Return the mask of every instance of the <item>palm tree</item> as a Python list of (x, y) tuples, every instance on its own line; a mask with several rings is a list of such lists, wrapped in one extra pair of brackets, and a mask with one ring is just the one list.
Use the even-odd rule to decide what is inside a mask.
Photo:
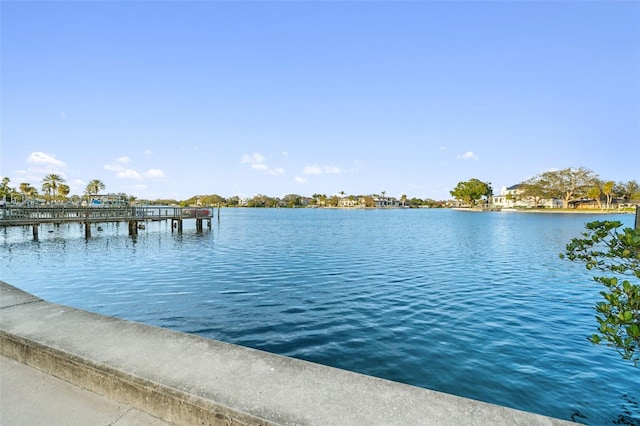
[(58, 187), (58, 194), (63, 197), (63, 199), (67, 197), (70, 192), (70, 188), (68, 185), (64, 184), (60, 184)]
[(60, 175), (56, 174), (47, 174), (43, 179), (42, 190), (53, 194), (53, 200), (55, 201), (57, 190), (59, 185), (65, 182), (65, 181)]
[(614, 190), (615, 182), (611, 181), (608, 181), (603, 184), (602, 192), (606, 197), (606, 208), (609, 209), (611, 208), (611, 204), (614, 193)]
[(93, 195), (97, 195), (100, 191), (105, 189), (106, 187), (104, 183), (101, 180), (97, 179), (92, 179), (87, 185), (85, 189), (85, 193), (87, 194), (89, 198)]
[(4, 176), (0, 182), (0, 198), (2, 198), (2, 200), (6, 201), (7, 195), (10, 194), (10, 189), (8, 185), (10, 181), (10, 178)]
[(30, 184), (26, 182), (22, 182), (21, 184), (20, 182), (19, 188), (23, 195), (26, 197), (31, 187), (31, 185)]
[(37, 196), (37, 191), (35, 187), (31, 186), (31, 184), (26, 182), (22, 182), (24, 183), (20, 183), (19, 187), (20, 191), (23, 195), (24, 200), (34, 197), (36, 194)]
[(48, 182), (44, 182), (42, 185), (41, 189), (45, 195), (45, 200), (50, 199), (51, 197), (51, 184)]

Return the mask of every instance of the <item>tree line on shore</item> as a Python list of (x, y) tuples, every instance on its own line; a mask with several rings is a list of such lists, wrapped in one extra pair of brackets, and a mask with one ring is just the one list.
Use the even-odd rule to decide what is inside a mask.
[[(531, 200), (534, 206), (539, 206), (542, 200), (550, 200), (555, 199), (562, 200), (563, 208), (568, 208), (570, 201), (584, 199), (595, 200), (601, 210), (604, 206), (610, 209), (613, 198), (622, 199), (627, 201), (640, 199), (640, 186), (636, 180), (614, 182), (613, 180), (603, 180), (593, 171), (583, 167), (577, 168), (569, 168), (545, 172), (534, 176), (516, 185), (517, 189), (505, 196), (512, 201), (523, 200)], [(494, 193), (490, 182), (485, 182), (473, 178), (467, 181), (462, 181), (450, 192), (453, 197), (464, 205), (473, 206), (483, 202), (489, 204)]]
[[(625, 181), (601, 180), (596, 173), (583, 167), (544, 172), (522, 182), (517, 185), (518, 191), (507, 195), (512, 200), (532, 200), (535, 207), (544, 199), (560, 199), (563, 203), (563, 207), (567, 208), (571, 200), (585, 198), (594, 199), (602, 209), (601, 201), (609, 208), (613, 199), (635, 200), (640, 199), (640, 187), (635, 180)], [(247, 199), (236, 196), (226, 198), (216, 194), (206, 195), (195, 195), (185, 200), (166, 199), (146, 200), (137, 200), (137, 203), (163, 205), (201, 205), (235, 207), (306, 207), (310, 206), (325, 207), (366, 207), (370, 208), (382, 205), (392, 205), (412, 208), (425, 207), (436, 208), (453, 206), (451, 200), (422, 199), (415, 197), (410, 198), (404, 193), (398, 200), (394, 197), (387, 197), (384, 190), (380, 194), (348, 195), (341, 190), (338, 194), (330, 195), (316, 193), (310, 197), (297, 194), (288, 194), (281, 198), (259, 194)], [(86, 186), (83, 195), (70, 195), (70, 189), (62, 176), (55, 174), (47, 174), (41, 182), (41, 192), (29, 183), (23, 182), (16, 188), (9, 185), (10, 179), (5, 177), (0, 180), (0, 200), (17, 203), (27, 200), (38, 200), (51, 203), (69, 202), (80, 205), (84, 201), (89, 202), (91, 197), (106, 189), (106, 185), (99, 179), (92, 179)], [(480, 204), (490, 204), (494, 193), (490, 183), (473, 178), (467, 181), (460, 182), (450, 193), (459, 204), (473, 206)], [(118, 193), (132, 203), (136, 201), (136, 197)]]
[(100, 179), (93, 179), (86, 185), (83, 196), (75, 195), (69, 196), (70, 192), (70, 188), (63, 177), (57, 174), (47, 174), (43, 179), (41, 183), (41, 188), (42, 194), (39, 193), (38, 189), (27, 182), (20, 183), (18, 188), (9, 186), (10, 180), (8, 177), (3, 177), (0, 181), (0, 199), (7, 202), (11, 202), (15, 203), (27, 200), (42, 200), (46, 202), (63, 202), (70, 201), (79, 204), (83, 198), (89, 199), (92, 195), (96, 195), (101, 191), (107, 187)]
[[(380, 194), (360, 195), (346, 195), (343, 190), (338, 195), (314, 194), (310, 197), (297, 194), (288, 194), (281, 198), (259, 194), (247, 199), (236, 196), (226, 198), (216, 194), (206, 195), (195, 195), (185, 200), (165, 199), (146, 200), (118, 193), (130, 202), (136, 202), (149, 205), (178, 205), (182, 206), (199, 205), (234, 207), (305, 207), (310, 206), (339, 207), (344, 205), (344, 199), (352, 201), (351, 205), (356, 205), (364, 207), (375, 207), (378, 199), (385, 198), (385, 190)], [(91, 198), (106, 189), (106, 185), (99, 179), (93, 179), (86, 186), (83, 195), (70, 195), (70, 188), (65, 182), (64, 178), (56, 174), (47, 174), (41, 182), (41, 193), (30, 183), (20, 183), (18, 187), (11, 187), (9, 178), (5, 177), (0, 180), (0, 199), (8, 202), (19, 203), (28, 200), (38, 200), (55, 204), (69, 202), (79, 205), (84, 201), (88, 202)], [(409, 199), (406, 195), (402, 195), (397, 203), (407, 207), (420, 207), (424, 206), (434, 208), (447, 206), (447, 202), (434, 200), (429, 198), (423, 199), (414, 197)], [(396, 199), (390, 196), (386, 199)]]

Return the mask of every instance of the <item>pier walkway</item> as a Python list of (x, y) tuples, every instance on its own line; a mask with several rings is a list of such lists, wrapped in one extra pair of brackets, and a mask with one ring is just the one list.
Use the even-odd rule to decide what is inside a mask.
[(204, 220), (211, 229), (211, 220), (213, 216), (213, 209), (205, 208), (151, 206), (91, 207), (58, 206), (54, 205), (41, 207), (23, 207), (9, 206), (0, 208), (0, 227), (19, 226), (32, 226), (34, 239), (38, 239), (38, 230), (40, 225), (45, 224), (84, 223), (85, 227), (85, 234), (88, 238), (91, 234), (91, 225), (96, 223), (119, 222), (129, 222), (129, 234), (135, 235), (142, 222), (151, 221), (170, 220), (172, 231), (182, 232), (183, 219), (196, 219), (196, 230), (202, 231)]

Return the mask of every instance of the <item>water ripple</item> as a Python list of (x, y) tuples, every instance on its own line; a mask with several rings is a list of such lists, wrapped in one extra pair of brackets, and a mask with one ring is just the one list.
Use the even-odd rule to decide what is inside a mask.
[[(172, 233), (167, 223), (153, 221), (135, 238), (128, 236), (126, 226), (103, 224), (104, 231), (84, 240), (81, 226), (61, 225), (42, 232), (40, 242), (31, 241), (30, 229), (10, 228), (0, 233), (1, 279), (49, 300), (89, 310), (204, 336), (546, 415), (593, 424), (609, 424), (616, 421), (639, 422), (640, 373), (608, 348), (589, 344), (585, 338), (595, 330), (593, 306), (600, 290), (582, 266), (557, 259), (565, 244), (582, 231), (584, 223), (600, 217), (578, 215), (476, 214), (439, 210), (288, 210), (224, 209), (221, 223), (200, 234), (187, 221), (183, 234)], [(615, 216), (630, 226), (633, 216)]]

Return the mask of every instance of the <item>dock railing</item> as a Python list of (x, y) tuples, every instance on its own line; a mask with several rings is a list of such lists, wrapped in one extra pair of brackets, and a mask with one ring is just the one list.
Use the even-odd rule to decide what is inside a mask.
[(212, 215), (211, 210), (204, 208), (190, 208), (154, 206), (89, 207), (59, 206), (19, 207), (7, 206), (0, 209), (0, 226), (20, 226), (53, 223), (71, 223), (75, 222), (92, 223), (102, 222), (160, 220), (180, 220), (189, 218), (202, 219), (210, 219)]

